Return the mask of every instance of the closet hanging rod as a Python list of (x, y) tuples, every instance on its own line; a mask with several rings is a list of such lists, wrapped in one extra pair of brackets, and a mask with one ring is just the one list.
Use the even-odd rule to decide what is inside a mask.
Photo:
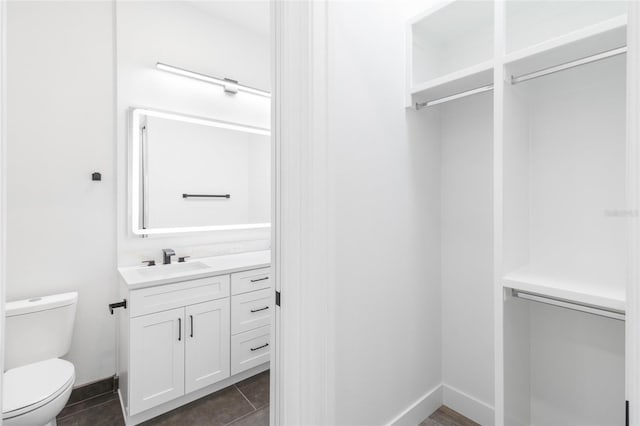
[(625, 314), (623, 311), (595, 306), (553, 297), (512, 289), (512, 296), (541, 303), (592, 314), (614, 319), (624, 321), (625, 319)]
[(472, 95), (485, 92), (493, 89), (493, 83), (488, 85), (484, 86), (461, 92), (451, 95), (431, 100), (424, 102), (416, 102), (416, 110), (419, 110), (423, 108), (437, 105), (443, 103), (457, 99)]
[(530, 80), (561, 71), (587, 64), (599, 61), (626, 53), (627, 51), (627, 47), (623, 46), (575, 60), (536, 71), (518, 76), (511, 76), (510, 84), (515, 84)]

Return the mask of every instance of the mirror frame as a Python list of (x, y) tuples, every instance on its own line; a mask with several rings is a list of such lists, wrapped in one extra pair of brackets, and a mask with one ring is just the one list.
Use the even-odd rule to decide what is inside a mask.
[(189, 123), (239, 131), (256, 134), (270, 136), (271, 132), (269, 128), (256, 127), (244, 124), (188, 115), (177, 113), (146, 108), (132, 107), (130, 111), (130, 120), (129, 133), (130, 137), (129, 164), (129, 200), (130, 206), (129, 211), (132, 234), (140, 236), (201, 232), (261, 229), (272, 227), (270, 223), (242, 224), (183, 227), (156, 228), (146, 229), (140, 216), (142, 211), (141, 203), (145, 202), (141, 199), (141, 190), (142, 178), (141, 163), (142, 136), (139, 130), (142, 116), (170, 119)]

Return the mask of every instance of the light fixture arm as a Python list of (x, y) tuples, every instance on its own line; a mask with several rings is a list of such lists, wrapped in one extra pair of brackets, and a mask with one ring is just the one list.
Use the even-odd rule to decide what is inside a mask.
[(231, 94), (237, 94), (239, 91), (264, 97), (271, 98), (271, 93), (263, 90), (239, 84), (238, 81), (227, 78), (219, 78), (196, 72), (177, 67), (159, 62), (155, 65), (157, 69), (178, 75), (213, 84), (219, 85), (223, 87), (225, 92)]

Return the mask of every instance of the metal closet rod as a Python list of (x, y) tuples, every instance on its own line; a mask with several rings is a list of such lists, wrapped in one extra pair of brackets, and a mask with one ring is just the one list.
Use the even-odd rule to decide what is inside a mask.
[(485, 92), (493, 89), (493, 84), (488, 85), (468, 90), (444, 97), (431, 100), (423, 102), (416, 102), (416, 110), (419, 110), (423, 108), (433, 106), (457, 99), (476, 94)]
[(627, 47), (623, 46), (575, 60), (536, 71), (518, 76), (511, 76), (510, 84), (516, 84), (551, 74), (583, 65), (599, 61), (626, 53), (627, 51)]
[(511, 289), (513, 297), (534, 301), (573, 310), (592, 314), (614, 319), (624, 321), (625, 319), (625, 313), (622, 311), (590, 305), (549, 296), (526, 292), (514, 289)]
[[(623, 46), (568, 62), (518, 76), (511, 76), (510, 80), (511, 84), (516, 84), (568, 69), (603, 60), (612, 57), (627, 53), (627, 47)], [(485, 92), (493, 89), (493, 84), (488, 85), (468, 90), (444, 97), (422, 102), (416, 102), (415, 106), (417, 110), (427, 107), (433, 106), (453, 100), (458, 99), (475, 94)]]

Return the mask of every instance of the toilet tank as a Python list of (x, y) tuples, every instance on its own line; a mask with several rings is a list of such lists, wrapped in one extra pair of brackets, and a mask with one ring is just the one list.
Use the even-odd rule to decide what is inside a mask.
[(5, 305), (5, 314), (6, 318), (5, 329), (5, 371), (20, 366), (43, 360), (62, 357), (69, 351), (74, 325), (78, 295), (77, 292), (67, 293), (9, 302)]

